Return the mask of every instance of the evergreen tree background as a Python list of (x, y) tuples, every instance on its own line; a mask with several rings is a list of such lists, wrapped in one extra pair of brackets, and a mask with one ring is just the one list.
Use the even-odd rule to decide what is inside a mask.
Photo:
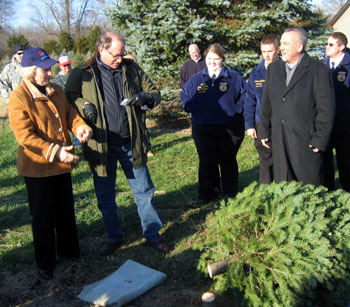
[(79, 36), (75, 41), (74, 48), (75, 52), (80, 54), (84, 54), (88, 52), (89, 50), (89, 41), (88, 37), (84, 36)]
[(30, 47), (29, 41), (21, 34), (14, 34), (8, 37), (7, 41), (8, 50), (7, 55), (10, 59), (11, 58), (13, 54), (13, 49), (16, 44), (21, 44), (27, 48)]
[(45, 51), (49, 54), (51, 54), (58, 51), (58, 42), (56, 40), (50, 39), (52, 40), (49, 40), (43, 43), (43, 47)]
[(96, 49), (96, 44), (97, 38), (101, 35), (102, 31), (102, 30), (99, 26), (95, 26), (90, 33), (88, 37), (88, 49), (92, 54), (95, 53)]
[(298, 23), (310, 21), (310, 18), (318, 22), (307, 24), (307, 30), (320, 30), (320, 24), (312, 11), (310, 2), (306, 0), (289, 0), (270, 1), (252, 0), (248, 1), (232, 0), (172, 0), (156, 1), (152, 0), (142, 1), (120, 0), (106, 10), (106, 14), (113, 29), (122, 33), (127, 39), (127, 49), (136, 53), (138, 60), (143, 68), (155, 78), (162, 80), (168, 77), (169, 84), (178, 78), (179, 70), (184, 61), (188, 59), (187, 48), (189, 44), (194, 42), (198, 44), (203, 52), (210, 43), (216, 42), (221, 43), (227, 52), (226, 63), (243, 73), (249, 72), (251, 68), (259, 63), (259, 42), (264, 35), (271, 33), (279, 37), (285, 27)]
[(74, 41), (73, 39), (68, 32), (62, 31), (60, 34), (59, 38), (59, 42), (57, 52), (59, 54), (61, 54), (63, 50), (69, 51), (74, 49)]

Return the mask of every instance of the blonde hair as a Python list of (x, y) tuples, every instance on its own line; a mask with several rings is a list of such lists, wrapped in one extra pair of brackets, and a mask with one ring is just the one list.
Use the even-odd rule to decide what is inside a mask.
[(32, 82), (33, 80), (34, 82), (34, 77), (36, 70), (37, 66), (30, 66), (28, 67), (22, 67), (20, 73), (20, 74), (22, 78)]

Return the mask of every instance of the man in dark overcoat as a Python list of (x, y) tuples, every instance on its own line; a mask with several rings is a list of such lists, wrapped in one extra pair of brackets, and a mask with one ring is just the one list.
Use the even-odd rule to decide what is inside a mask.
[(324, 152), (327, 147), (330, 137), (334, 119), (335, 109), (335, 103), (332, 85), (330, 70), (321, 63), (313, 59), (305, 52), (308, 36), (306, 31), (299, 27), (293, 27), (285, 30), (281, 38), (280, 47), (283, 61), (277, 61), (269, 65), (265, 83), (260, 116), (261, 123), (258, 129), (258, 134), (264, 146), (269, 147), (272, 140), (274, 175), (276, 182), (296, 180), (316, 185), (322, 184), (324, 172)]

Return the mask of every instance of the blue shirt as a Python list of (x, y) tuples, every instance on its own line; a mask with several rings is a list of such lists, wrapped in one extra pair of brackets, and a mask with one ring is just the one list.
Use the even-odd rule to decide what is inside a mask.
[(198, 124), (206, 124), (225, 125), (235, 121), (234, 116), (243, 112), (243, 106), (246, 93), (246, 83), (242, 77), (235, 71), (226, 67), (223, 67), (218, 77), (214, 80), (211, 79), (208, 73), (208, 69), (206, 67), (200, 72), (192, 76), (184, 86), (180, 94), (181, 101), (184, 107), (185, 111), (191, 113), (192, 122)]
[(266, 74), (267, 70), (265, 67), (265, 62), (263, 59), (260, 64), (253, 69), (250, 75), (248, 82), (248, 86), (246, 98), (244, 104), (244, 109), (245, 127), (247, 131), (247, 129), (256, 128), (255, 123), (260, 121), (260, 113), (262, 97)]

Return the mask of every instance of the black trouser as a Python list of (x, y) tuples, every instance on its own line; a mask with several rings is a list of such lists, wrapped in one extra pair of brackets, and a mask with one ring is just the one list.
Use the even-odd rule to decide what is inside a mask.
[(333, 159), (333, 148), (335, 148), (336, 153), (336, 157), (338, 168), (340, 185), (345, 191), (350, 192), (350, 160), (349, 156), (350, 148), (350, 133), (349, 122), (346, 120), (336, 120), (332, 133), (330, 145), (325, 154), (325, 176), (324, 185), (331, 190), (335, 188), (335, 173)]
[(236, 159), (236, 155), (244, 137), (244, 123), (243, 116), (239, 115), (237, 121), (231, 124), (223, 126), (215, 125), (201, 125), (193, 123), (192, 128), (192, 133), (199, 157), (199, 187), (198, 200), (208, 200), (217, 195), (220, 190), (220, 171), (221, 173), (221, 181), (224, 195), (235, 196), (238, 191), (238, 167)]
[(39, 269), (52, 270), (56, 263), (56, 246), (58, 256), (71, 258), (80, 256), (79, 244), (78, 240), (74, 209), (74, 203), (72, 189), (71, 173), (61, 175), (37, 178), (29, 177), (24, 177), (27, 189), (29, 202), (29, 206), (32, 217), (32, 227), (34, 243), (36, 262)]
[[(259, 165), (259, 183), (262, 184), (270, 184), (273, 180), (273, 165), (272, 152), (272, 148), (267, 148), (263, 146), (260, 139), (255, 139), (254, 142), (255, 147), (258, 153), (259, 157), (260, 164)], [(259, 123), (256, 123), (256, 124), (258, 128)]]

